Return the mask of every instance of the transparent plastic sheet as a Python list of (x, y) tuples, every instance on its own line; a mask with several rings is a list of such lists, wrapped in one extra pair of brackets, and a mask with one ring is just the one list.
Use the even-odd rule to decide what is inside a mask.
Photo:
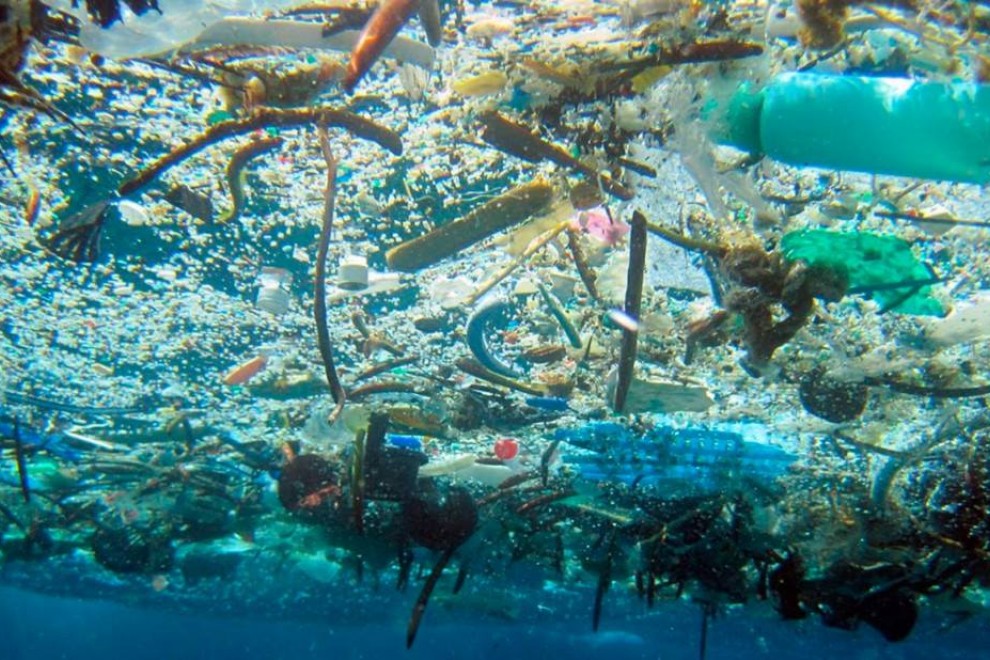
[(160, 13), (152, 10), (138, 17), (126, 7), (121, 7), (122, 21), (104, 29), (92, 21), (86, 12), (85, 3), (79, 3), (75, 6), (71, 0), (46, 0), (46, 4), (79, 19), (81, 23), (80, 42), (84, 47), (107, 57), (123, 59), (156, 55), (175, 50), (194, 39), (224, 18), (250, 15), (261, 12), (281, 10), (293, 4), (292, 0), (225, 0), (218, 2), (199, 0), (159, 0)]

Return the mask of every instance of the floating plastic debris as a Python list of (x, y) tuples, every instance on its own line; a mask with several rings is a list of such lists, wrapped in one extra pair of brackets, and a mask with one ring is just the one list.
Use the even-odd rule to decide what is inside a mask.
[(259, 355), (248, 360), (238, 365), (226, 373), (222, 380), (225, 385), (241, 385), (246, 383), (264, 369), (268, 361), (267, 356)]
[(608, 319), (624, 330), (634, 333), (639, 332), (639, 322), (635, 319), (621, 310), (609, 310), (606, 315)]
[(360, 290), (368, 287), (369, 281), (369, 273), (367, 259), (359, 255), (349, 255), (344, 257), (341, 261), (338, 274), (338, 286), (343, 289), (352, 290)]
[(499, 71), (490, 71), (466, 78), (460, 79), (453, 82), (451, 86), (454, 91), (462, 96), (470, 97), (475, 96), (482, 96), (496, 94), (502, 91), (508, 82), (508, 78), (505, 74)]
[(877, 299), (883, 310), (911, 314), (940, 316), (945, 313), (940, 303), (931, 294), (931, 284), (937, 280), (932, 271), (915, 257), (908, 243), (895, 236), (884, 236), (867, 233), (840, 233), (815, 230), (788, 233), (782, 238), (781, 249), (789, 260), (803, 259), (812, 264), (822, 264), (834, 268), (848, 277), (850, 293), (860, 291)]
[(143, 226), (149, 224), (150, 218), (144, 207), (137, 203), (130, 200), (122, 200), (117, 203), (117, 208), (124, 222), (132, 226)]
[(269, 267), (264, 267), (258, 279), (259, 288), (257, 293), (256, 306), (261, 309), (277, 316), (285, 314), (289, 310), (291, 303), (291, 296), (290, 289), (293, 278), (291, 273), (285, 269)]
[[(407, 646), (420, 638), (455, 655), (491, 634), (508, 654), (612, 652), (666, 648), (662, 631), (699, 629), (681, 613), (700, 608), (702, 657), (722, 621), (753, 633), (732, 640), (739, 655), (806, 656), (808, 626), (765, 628), (765, 602), (785, 620), (812, 618), (847, 630), (865, 624), (881, 634), (845, 638), (856, 654), (881, 657), (923, 620), (947, 655), (974, 655), (948, 643), (986, 618), (949, 619), (945, 612), (990, 604), (990, 431), (986, 308), (987, 258), (987, 3), (677, 2), (653, 0), (465, 4), (433, 0), (311, 4), (114, 0), (36, 5), (20, 0), (0, 6), (0, 310), (0, 576), (19, 598), (29, 591), (248, 619), (317, 621), (356, 654), (381, 655), (366, 630), (405, 618)], [(21, 617), (25, 627), (51, 617)]]
[(775, 78), (764, 88), (754, 93), (747, 83), (731, 101), (722, 125), (728, 142), (745, 150), (770, 156), (788, 163), (854, 171), (985, 184), (990, 178), (990, 86), (968, 83), (921, 82), (903, 78), (866, 77), (797, 73), (784, 73)]
[(926, 327), (925, 336), (927, 340), (936, 346), (950, 346), (970, 341), (980, 340), (990, 336), (990, 294), (983, 292), (968, 300), (964, 301), (957, 306), (943, 319), (934, 321)]
[(562, 458), (565, 465), (575, 466), (583, 478), (595, 481), (619, 481), (628, 485), (659, 488), (668, 496), (696, 494), (745, 487), (742, 479), (771, 481), (785, 474), (796, 457), (777, 447), (748, 441), (739, 433), (708, 428), (681, 428), (657, 426), (639, 435), (622, 425), (611, 423), (592, 423), (577, 429), (559, 429), (554, 437), (586, 452), (564, 450)]
[(518, 455), (519, 449), (518, 443), (516, 440), (509, 438), (501, 438), (495, 441), (493, 450), (496, 457), (504, 461), (512, 460), (514, 458)]

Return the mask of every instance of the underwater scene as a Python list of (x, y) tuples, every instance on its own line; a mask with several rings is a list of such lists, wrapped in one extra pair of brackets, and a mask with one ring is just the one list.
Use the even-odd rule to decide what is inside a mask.
[(5, 658), (530, 658), (990, 658), (990, 259), (990, 0), (121, 0), (0, 0), (0, 657)]

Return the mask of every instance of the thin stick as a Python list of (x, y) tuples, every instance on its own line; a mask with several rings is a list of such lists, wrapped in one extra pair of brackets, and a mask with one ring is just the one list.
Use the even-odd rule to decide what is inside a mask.
[(314, 318), (316, 325), (318, 345), (333, 399), (336, 406), (329, 419), (336, 419), (342, 411), (346, 398), (346, 393), (339, 379), (334, 362), (327, 318), (326, 295), (326, 264), (332, 232), (336, 186), (337, 163), (330, 149), (326, 126), (322, 124), (319, 127), (319, 137), (321, 149), (327, 166), (327, 181), (324, 196), (324, 209), (316, 265), (314, 300)]
[(355, 383), (397, 368), (415, 363), (419, 360), (419, 355), (411, 355), (409, 356), (401, 357), (372, 365), (353, 379)]
[(676, 44), (660, 49), (647, 57), (603, 65), (599, 69), (606, 72), (631, 70), (638, 71), (654, 66), (671, 65), (740, 59), (760, 55), (765, 50), (761, 44), (733, 39), (705, 42), (695, 42)]
[(897, 212), (875, 211), (874, 215), (883, 218), (901, 220), (919, 224), (929, 223), (950, 226), (964, 226), (982, 228), (986, 229), (990, 228), (990, 223), (982, 221), (956, 219), (941, 217), (928, 217), (913, 215), (903, 212)]
[(375, 394), (396, 393), (405, 393), (418, 394), (424, 396), (429, 396), (428, 390), (422, 384), (400, 381), (385, 381), (371, 383), (352, 389), (348, 395), (349, 399), (356, 401)]
[(945, 399), (979, 397), (990, 395), (990, 385), (950, 388), (920, 386), (891, 380), (875, 378), (867, 378), (863, 381), (866, 385), (886, 387), (898, 393), (909, 395)]
[(529, 383), (506, 377), (491, 371), (472, 359), (462, 358), (456, 361), (457, 368), (468, 374), (487, 381), (491, 383), (536, 396), (547, 396), (551, 393), (548, 387), (541, 383)]
[(481, 113), (478, 117), (484, 127), (482, 138), (486, 143), (503, 152), (533, 163), (549, 160), (563, 167), (580, 172), (600, 185), (603, 190), (622, 200), (631, 200), (636, 193), (613, 179), (606, 173), (600, 172), (571, 155), (566, 149), (546, 141), (531, 132), (528, 127), (510, 120), (493, 109)]
[(442, 574), (444, 569), (449, 562), (456, 548), (453, 546), (445, 550), (434, 566), (423, 587), (415, 604), (408, 624), (406, 645), (408, 650), (413, 644), (431, 595)]
[(722, 246), (705, 240), (688, 237), (675, 231), (654, 223), (647, 223), (647, 229), (675, 245), (690, 251), (701, 252), (712, 256), (718, 258), (724, 254), (725, 250)]
[(56, 410), (64, 412), (81, 414), (115, 416), (121, 415), (136, 414), (147, 412), (147, 407), (103, 407), (83, 406), (41, 398), (9, 390), (4, 390), (3, 395), (8, 402), (21, 404), (49, 410)]
[(911, 287), (914, 290), (921, 287), (945, 283), (949, 278), (933, 277), (932, 278), (920, 280), (909, 280), (853, 287), (847, 290), (846, 294), (861, 294), (892, 290)]
[(554, 190), (546, 181), (538, 180), (514, 188), (472, 210), (462, 217), (443, 225), (424, 235), (395, 246), (386, 253), (386, 261), (391, 269), (408, 272), (413, 272), (435, 264), (495, 234), (519, 223), (539, 212), (550, 203)]
[(465, 301), (465, 305), (469, 306), (475, 303), (490, 290), (502, 281), (516, 269), (560, 234), (568, 226), (569, 222), (562, 222), (536, 240), (520, 255), (485, 282)]
[(700, 660), (705, 660), (707, 656), (707, 645), (709, 622), (712, 610), (712, 606), (707, 603), (702, 603), (702, 614), (700, 634), (699, 653)]
[(19, 178), (17, 173), (11, 162), (6, 155), (4, 151), (0, 148), (0, 160), (15, 180)]
[(355, 438), (352, 480), (353, 486), (351, 490), (353, 518), (357, 535), (364, 535), (364, 506), (365, 482), (364, 465), (366, 445), (366, 433), (364, 429), (359, 429)]
[(596, 283), (597, 277), (595, 273), (587, 261), (587, 258), (581, 245), (579, 232), (571, 227), (568, 231), (568, 247), (577, 271), (581, 280), (592, 299), (597, 302), (601, 302), (601, 296), (597, 289)]
[(20, 488), (25, 504), (30, 504), (31, 500), (31, 495), (24, 447), (20, 433), (19, 419), (15, 416), (13, 427), (13, 439), (15, 446), (15, 456)]
[[(647, 221), (641, 212), (635, 211), (631, 223), (629, 261), (624, 309), (625, 314), (635, 320), (639, 321), (644, 276), (647, 241)], [(637, 351), (638, 329), (624, 328), (618, 370), (618, 376), (613, 408), (618, 414), (623, 411), (632, 381)]]

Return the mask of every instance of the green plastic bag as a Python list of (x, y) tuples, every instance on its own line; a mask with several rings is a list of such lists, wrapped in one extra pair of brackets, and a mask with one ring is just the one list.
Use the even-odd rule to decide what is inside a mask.
[(849, 276), (849, 293), (872, 296), (881, 306), (882, 310), (915, 315), (943, 316), (945, 312), (940, 302), (932, 296), (930, 284), (918, 284), (932, 281), (935, 277), (929, 268), (915, 257), (909, 244), (898, 237), (863, 233), (843, 233), (820, 230), (803, 230), (787, 234), (782, 238), (780, 247), (788, 261), (804, 260), (813, 265), (821, 265), (843, 271)]

